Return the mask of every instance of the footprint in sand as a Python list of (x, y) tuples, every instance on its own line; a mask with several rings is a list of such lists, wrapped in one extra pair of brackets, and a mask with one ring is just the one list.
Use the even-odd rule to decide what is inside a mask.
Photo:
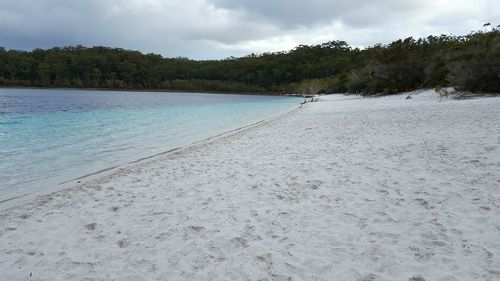
[(429, 248), (420, 248), (415, 246), (411, 246), (408, 248), (414, 252), (414, 256), (417, 261), (421, 262), (428, 261), (433, 255), (434, 257), (434, 252)]
[(369, 274), (357, 280), (358, 281), (374, 281), (376, 280), (376, 276), (373, 274)]
[(409, 281), (427, 281), (422, 277), (418, 276), (414, 276), (414, 277), (409, 278)]
[(85, 225), (85, 228), (92, 231), (96, 229), (97, 223), (92, 223)]
[(117, 243), (119, 247), (120, 248), (124, 248), (128, 247), (128, 243), (126, 239), (120, 239), (122, 240), (117, 241)]
[(428, 201), (425, 200), (421, 198), (418, 198), (413, 201), (415, 201), (426, 209), (434, 209), (434, 206), (430, 206)]
[(235, 237), (230, 240), (230, 241), (232, 245), (236, 248), (240, 248), (241, 247), (245, 248), (249, 247), (248, 241), (245, 239), (241, 237)]
[(272, 266), (273, 262), (272, 263), (272, 258), (271, 253), (266, 253), (258, 256), (256, 256), (256, 260), (265, 268), (262, 269), (266, 270), (270, 270)]

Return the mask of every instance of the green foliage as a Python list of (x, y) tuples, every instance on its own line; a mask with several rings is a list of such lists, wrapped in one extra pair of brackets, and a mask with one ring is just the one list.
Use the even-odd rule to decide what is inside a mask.
[(197, 61), (184, 58), (165, 58), (161, 56), (116, 48), (72, 46), (45, 50), (21, 51), (0, 49), (0, 86), (78, 87), (84, 88), (144, 89), (204, 91), (251, 92), (260, 93), (347, 92), (366, 95), (377, 94), (390, 94), (422, 87), (453, 86), (472, 91), (500, 92), (500, 32), (496, 29), (490, 32), (478, 32), (463, 36), (430, 36), (426, 38), (398, 40), (387, 45), (376, 45), (362, 50), (350, 47), (345, 41), (333, 41), (316, 45), (301, 45), (288, 52), (267, 53), (236, 58), (232, 57), (221, 60), (205, 60)]
[(348, 91), (365, 95), (378, 94), (390, 94), (424, 87), (447, 86), (454, 86), (464, 90), (500, 92), (500, 33), (497, 29), (486, 33), (472, 33), (466, 36), (430, 36), (424, 39), (415, 40), (411, 38), (396, 41), (384, 47), (375, 48), (371, 61), (362, 67), (352, 71), (347, 86)]

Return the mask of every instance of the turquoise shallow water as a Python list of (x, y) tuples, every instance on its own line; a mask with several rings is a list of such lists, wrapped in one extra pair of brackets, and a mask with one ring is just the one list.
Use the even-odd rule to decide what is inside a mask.
[(110, 167), (123, 164), (185, 145), (265, 119), (287, 111), (301, 102), (298, 98), (267, 96), (232, 95), (187, 93), (127, 92), (64, 90), (0, 89), (0, 201), (54, 187), (62, 182)]

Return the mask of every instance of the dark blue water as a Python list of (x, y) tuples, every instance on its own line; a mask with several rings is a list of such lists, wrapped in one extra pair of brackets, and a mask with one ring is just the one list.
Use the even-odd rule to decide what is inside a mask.
[(109, 167), (122, 164), (182, 146), (271, 117), (289, 110), (300, 102), (298, 98), (267, 96), (186, 93), (89, 91), (74, 90), (0, 89), (0, 201), (54, 187), (62, 182)]
[(277, 101), (289, 103), (291, 98), (271, 96), (249, 95), (183, 93), (111, 91), (58, 90), (28, 89), (0, 89), (0, 114), (24, 114), (60, 112), (66, 112), (70, 111), (74, 112), (119, 109), (136, 109), (158, 107), (168, 107), (191, 106), (197, 107), (221, 104), (233, 104), (271, 102), (273, 103)]

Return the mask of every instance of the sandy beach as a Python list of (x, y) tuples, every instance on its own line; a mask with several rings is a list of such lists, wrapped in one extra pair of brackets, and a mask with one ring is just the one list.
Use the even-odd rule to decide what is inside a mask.
[(500, 280), (500, 98), (440, 101), (435, 91), (412, 92), (413, 99), (405, 100), (408, 94), (365, 99), (355, 96), (331, 95), (275, 119), (202, 143), (115, 169), (107, 173), (86, 179), (72, 187), (39, 197), (31, 202), (0, 211), (0, 280), (347, 280), (370, 281), (380, 280), (443, 281), (466, 280)]

